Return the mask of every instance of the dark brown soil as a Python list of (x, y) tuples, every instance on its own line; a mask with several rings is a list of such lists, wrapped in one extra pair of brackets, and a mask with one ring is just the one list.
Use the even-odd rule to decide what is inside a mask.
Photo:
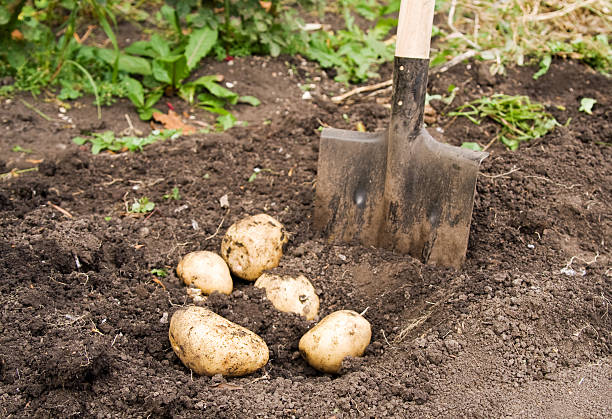
[[(58, 103), (17, 96), (0, 104), (0, 173), (37, 166), (38, 170), (0, 180), (0, 410), (2, 417), (337, 417), (612, 417), (611, 319), (612, 155), (612, 81), (575, 62), (555, 61), (548, 74), (534, 82), (531, 68), (510, 68), (506, 77), (490, 77), (477, 63), (463, 64), (431, 78), (429, 92), (444, 93), (451, 82), (461, 88), (454, 104), (490, 93), (525, 94), (546, 104), (561, 123), (570, 123), (512, 153), (494, 144), (479, 177), (467, 261), (460, 271), (423, 265), (410, 257), (356, 245), (329, 245), (311, 226), (320, 124), (353, 129), (358, 121), (372, 131), (386, 127), (388, 92), (337, 106), (328, 99), (343, 88), (298, 57), (242, 58), (229, 63), (206, 62), (201, 73), (222, 73), (240, 94), (253, 94), (263, 101), (258, 109), (240, 105), (234, 112), (250, 124), (221, 134), (194, 135), (149, 146), (144, 152), (96, 155), (70, 141), (82, 131), (125, 130), (127, 113), (140, 129), (148, 131), (125, 101), (103, 110), (103, 121), (98, 121), (88, 98), (66, 112), (73, 124), (58, 118)], [(296, 316), (277, 312), (253, 284), (237, 279), (231, 296), (214, 295), (199, 303), (261, 335), (269, 346), (270, 360), (264, 369), (244, 378), (198, 377), (182, 365), (169, 346), (167, 320), (178, 307), (194, 303), (173, 271), (181, 256), (196, 249), (218, 251), (226, 228), (243, 216), (266, 212), (282, 222), (293, 235), (277, 272), (304, 274), (312, 280), (321, 298), (321, 317), (339, 309), (365, 310), (374, 334), (364, 358), (347, 359), (341, 376), (318, 374), (298, 355), (298, 340), (313, 324)], [(429, 129), (455, 146), (467, 140), (487, 144), (497, 130), (491, 122), (478, 127), (465, 120), (440, 116), (451, 110), (434, 101), (439, 116)], [(126, 205), (144, 195), (158, 205), (151, 215), (139, 217), (126, 215)], [(581, 97), (597, 99), (592, 116), (577, 111)], [(299, 84), (314, 83), (313, 100), (303, 100)], [(23, 98), (53, 119), (50, 123), (23, 105)], [(151, 269), (166, 268), (170, 275), (154, 283)], [(163, 199), (176, 186), (180, 189), (181, 200)], [(230, 211), (221, 208), (219, 198), (228, 194)], [(10, 151), (16, 145), (34, 150), (29, 154)], [(255, 167), (269, 169), (248, 182)], [(190, 112), (179, 100), (169, 99), (178, 110)]]

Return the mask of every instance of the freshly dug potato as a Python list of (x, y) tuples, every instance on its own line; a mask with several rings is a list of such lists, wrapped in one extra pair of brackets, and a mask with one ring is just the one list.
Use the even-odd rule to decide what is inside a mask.
[(233, 287), (233, 283), (228, 266), (220, 256), (212, 252), (206, 251), (198, 251), (187, 254), (182, 258), (177, 267), (177, 275), (183, 280), (186, 285), (199, 288), (203, 293), (207, 295), (216, 291), (225, 294), (231, 294)]
[(297, 277), (273, 275), (274, 274), (263, 273), (257, 280), (254, 285), (257, 287), (265, 289), (267, 298), (271, 301), (275, 308), (284, 312), (291, 312), (296, 313), (304, 317), (308, 320), (313, 320), (317, 316), (319, 307), (319, 299), (313, 286), (307, 278), (302, 275)]
[(283, 250), (283, 245), (289, 240), (282, 225), (275, 219), (265, 214), (260, 214), (248, 217), (230, 226), (223, 239), (221, 247), (221, 255), (227, 263), (232, 273), (241, 278), (252, 281), (257, 279), (264, 271), (278, 266)]
[(173, 350), (181, 360), (183, 364), (198, 374), (210, 376), (221, 374), (225, 376), (241, 376), (249, 374), (264, 366), (268, 362), (269, 354), (268, 347), (261, 337), (247, 329), (230, 321), (203, 307), (192, 306), (175, 312), (170, 321), (169, 338)]
[(348, 356), (358, 357), (362, 356), (371, 339), (371, 328), (369, 322), (359, 314), (350, 310), (342, 310), (331, 313), (300, 338), (299, 349), (302, 355), (311, 366), (320, 371), (328, 373), (338, 373), (344, 358)]

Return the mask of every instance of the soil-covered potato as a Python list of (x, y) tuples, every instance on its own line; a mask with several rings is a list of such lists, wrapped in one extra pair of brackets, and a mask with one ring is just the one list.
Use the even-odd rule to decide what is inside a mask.
[(183, 364), (198, 374), (212, 376), (219, 374), (226, 376), (242, 376), (250, 374), (262, 367), (268, 362), (269, 356), (268, 348), (263, 339), (251, 331), (226, 319), (203, 307), (192, 306), (176, 311), (170, 320), (169, 337), (172, 348)]
[(196, 251), (185, 255), (180, 261), (177, 267), (177, 275), (183, 280), (186, 285), (197, 287), (205, 294), (210, 294), (216, 291), (225, 294), (231, 294), (233, 287), (233, 283), (228, 266), (220, 256), (212, 252), (206, 251)]
[(232, 273), (243, 279), (254, 281), (266, 270), (277, 267), (283, 252), (283, 245), (289, 240), (281, 223), (266, 214), (259, 214), (245, 218), (229, 227), (223, 239), (221, 247), (221, 254), (227, 263)]
[(318, 314), (319, 304), (319, 299), (312, 284), (305, 276), (301, 275), (296, 277), (286, 276), (282, 276), (264, 273), (255, 281), (255, 286), (261, 288), (265, 289), (267, 297), (278, 310), (285, 312), (291, 312), (296, 313), (304, 317), (308, 320), (314, 320)]
[(371, 339), (371, 330), (370, 323), (358, 313), (350, 310), (342, 310), (331, 313), (300, 338), (299, 349), (301, 354), (312, 367), (320, 371), (328, 373), (338, 373), (344, 358), (348, 356), (358, 357), (363, 355)]

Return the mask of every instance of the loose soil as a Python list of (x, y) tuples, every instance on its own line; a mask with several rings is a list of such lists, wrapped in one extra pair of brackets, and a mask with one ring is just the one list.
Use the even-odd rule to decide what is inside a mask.
[[(493, 77), (476, 61), (430, 77), (429, 92), (445, 94), (450, 83), (460, 87), (453, 106), (490, 93), (525, 94), (545, 104), (563, 125), (512, 153), (496, 143), (482, 166), (477, 188), (467, 259), (461, 271), (425, 265), (408, 256), (355, 244), (330, 244), (311, 226), (320, 125), (352, 129), (361, 121), (369, 131), (384, 129), (388, 120), (389, 91), (373, 96), (357, 96), (338, 106), (328, 99), (343, 88), (322, 71), (298, 57), (235, 59), (232, 64), (205, 61), (200, 74), (222, 73), (240, 94), (254, 95), (263, 102), (257, 109), (240, 104), (234, 113), (249, 124), (223, 133), (193, 135), (151, 145), (142, 152), (92, 155), (88, 146), (77, 146), (70, 140), (85, 131), (126, 130), (126, 113), (140, 130), (149, 131), (124, 100), (104, 110), (100, 121), (89, 98), (78, 101), (61, 119), (57, 102), (18, 96), (0, 103), (0, 173), (35, 167), (39, 169), (0, 179), (0, 411), (3, 417), (301, 417), (324, 418), (377, 417), (612, 417), (611, 319), (612, 155), (612, 81), (576, 62), (556, 60), (547, 74), (535, 82), (532, 68), (510, 68), (506, 77)], [(228, 296), (215, 294), (198, 303), (259, 334), (268, 344), (271, 359), (264, 369), (244, 378), (201, 377), (191, 373), (173, 353), (168, 340), (168, 319), (179, 307), (195, 303), (173, 271), (181, 256), (193, 250), (219, 251), (225, 229), (242, 217), (263, 212), (275, 216), (292, 235), (277, 272), (305, 274), (314, 284), (321, 300), (321, 317), (341, 308), (364, 312), (374, 332), (364, 358), (345, 359), (341, 375), (325, 375), (314, 370), (299, 356), (299, 338), (315, 323), (276, 310), (252, 284), (235, 278), (235, 290)], [(433, 100), (437, 113), (428, 130), (453, 145), (472, 140), (486, 145), (498, 129), (491, 121), (478, 126), (462, 118), (444, 117), (451, 108)], [(143, 195), (156, 203), (155, 212), (141, 216), (128, 215), (126, 208)], [(207, 121), (208, 116), (173, 98), (166, 98), (177, 110)], [(592, 116), (577, 111), (581, 97), (596, 98)], [(300, 85), (313, 83), (312, 100), (303, 100)], [(53, 119), (48, 122), (24, 105), (24, 99)], [(154, 280), (151, 269), (168, 270), (168, 276)], [(163, 198), (178, 186), (181, 200)], [(32, 150), (31, 154), (10, 151), (16, 145)], [(229, 209), (221, 208), (219, 199), (228, 196)], [(387, 78), (392, 70), (387, 65), (381, 73)], [(264, 169), (248, 182), (256, 167)]]

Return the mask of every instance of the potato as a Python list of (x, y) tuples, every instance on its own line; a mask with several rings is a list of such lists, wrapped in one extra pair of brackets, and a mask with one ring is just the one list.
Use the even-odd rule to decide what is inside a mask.
[(317, 316), (319, 307), (319, 299), (313, 286), (307, 278), (302, 275), (297, 277), (273, 275), (273, 274), (264, 273), (259, 277), (255, 283), (255, 287), (264, 288), (267, 296), (276, 309), (285, 312), (291, 312), (296, 313), (304, 317), (308, 320), (313, 320)]
[(268, 362), (269, 356), (268, 347), (261, 337), (247, 329), (230, 321), (203, 307), (192, 306), (176, 311), (170, 320), (169, 337), (172, 348), (183, 364), (198, 374), (212, 376), (219, 374), (226, 376), (241, 376), (249, 374), (264, 366)]
[(223, 239), (221, 247), (221, 255), (227, 263), (232, 273), (241, 278), (252, 281), (257, 279), (264, 271), (278, 266), (283, 250), (283, 245), (289, 240), (282, 225), (275, 219), (265, 214), (260, 214), (248, 217), (230, 226)]
[(362, 356), (371, 339), (371, 328), (369, 322), (359, 314), (350, 310), (342, 310), (331, 313), (300, 338), (299, 349), (301, 354), (312, 367), (320, 371), (328, 373), (338, 373), (344, 358), (348, 356), (356, 357)]
[(177, 275), (183, 280), (186, 285), (199, 288), (203, 293), (207, 295), (216, 291), (225, 294), (231, 294), (233, 287), (233, 283), (228, 266), (220, 256), (212, 252), (206, 251), (198, 251), (187, 254), (182, 258), (177, 267)]

